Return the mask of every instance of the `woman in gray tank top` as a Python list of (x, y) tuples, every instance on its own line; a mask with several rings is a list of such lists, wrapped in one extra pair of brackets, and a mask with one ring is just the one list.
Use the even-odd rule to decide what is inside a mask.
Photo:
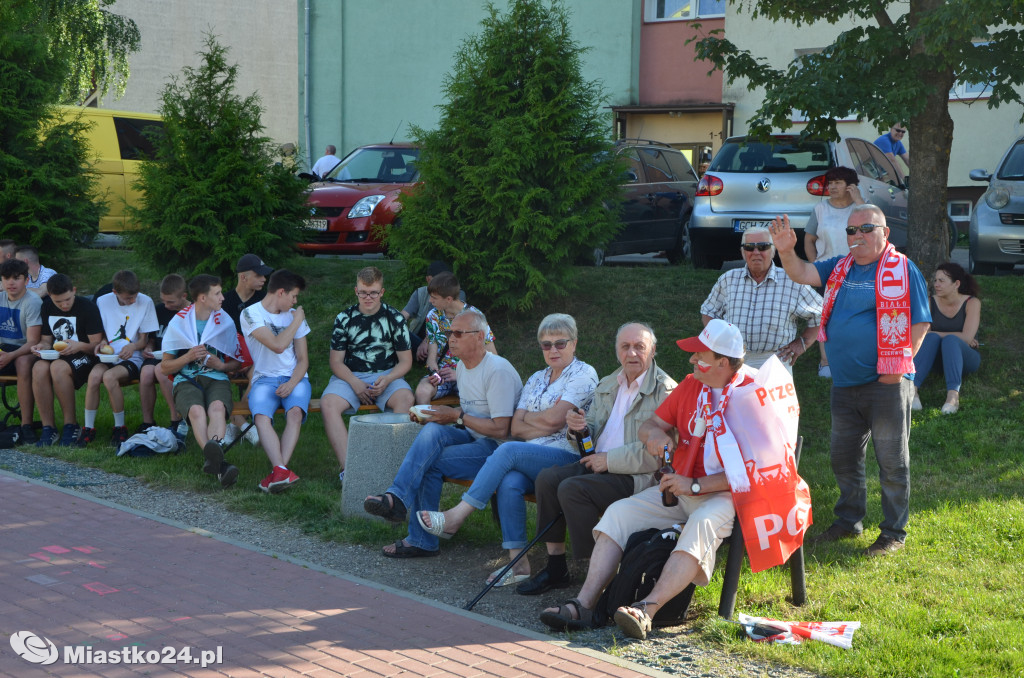
[[(980, 302), (977, 296), (978, 288), (975, 279), (956, 263), (949, 262), (938, 265), (933, 280), (933, 294), (930, 301), (932, 324), (914, 360), (916, 372), (915, 387), (919, 389), (937, 362), (941, 360), (947, 391), (946, 400), (941, 409), (943, 414), (953, 414), (958, 411), (960, 403), (959, 392), (964, 374), (977, 371), (980, 365), (979, 344), (976, 337), (980, 323)], [(912, 409), (922, 410), (921, 398), (915, 393)]]

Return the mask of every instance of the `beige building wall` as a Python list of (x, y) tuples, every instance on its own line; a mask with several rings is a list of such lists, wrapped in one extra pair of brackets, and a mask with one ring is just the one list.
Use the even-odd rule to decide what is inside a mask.
[(227, 50), (228, 63), (238, 64), (237, 94), (242, 97), (256, 92), (262, 100), (264, 132), (277, 143), (298, 143), (299, 124), (296, 101), (298, 89), (298, 18), (294, 3), (277, 0), (118, 0), (110, 11), (132, 18), (138, 26), (141, 34), (140, 50), (130, 60), (131, 71), (125, 95), (118, 100), (111, 92), (99, 103), (102, 108), (156, 113), (160, 103), (160, 93), (172, 76), (179, 76), (185, 66), (197, 67), (201, 64), (198, 53), (203, 47), (206, 34), (211, 32)]
[[(989, 110), (984, 99), (971, 104), (955, 101), (950, 101), (950, 111), (954, 124), (954, 138), (951, 151), (947, 185), (951, 188), (958, 187), (977, 188), (979, 194), (984, 185), (970, 180), (967, 173), (974, 168), (992, 169), (1013, 140), (1024, 134), (1024, 129), (1019, 122), (1022, 112), (1020, 105), (1005, 105)], [(852, 17), (834, 26), (824, 22), (798, 27), (789, 23), (773, 23), (763, 18), (752, 21), (749, 12), (739, 12), (735, 2), (727, 4), (726, 30), (728, 38), (740, 48), (750, 50), (755, 56), (765, 57), (774, 68), (784, 68), (796, 55), (798, 50), (820, 49), (830, 44), (842, 32), (855, 25)], [(750, 89), (748, 81), (741, 79), (723, 87), (723, 102), (735, 102), (735, 134), (744, 134), (748, 128), (747, 123), (763, 100), (763, 88)], [(872, 121), (861, 122), (838, 122), (839, 135), (873, 140), (881, 134)], [(914, 131), (911, 127), (904, 143), (913, 159)], [(798, 124), (790, 129), (798, 131), (803, 127)]]

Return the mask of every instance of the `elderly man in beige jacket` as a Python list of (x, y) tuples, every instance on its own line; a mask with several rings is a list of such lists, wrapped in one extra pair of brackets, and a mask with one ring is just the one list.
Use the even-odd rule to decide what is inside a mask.
[(548, 468), (541, 472), (535, 482), (538, 530), (558, 518), (545, 535), (548, 558), (547, 566), (532, 578), (519, 584), (515, 590), (522, 595), (538, 595), (554, 588), (563, 588), (571, 584), (566, 559), (565, 537), (567, 528), (572, 542), (574, 558), (581, 559), (589, 558), (594, 546), (592, 531), (606, 508), (614, 502), (647, 488), (660, 464), (659, 460), (646, 453), (637, 435), (641, 425), (651, 416), (677, 383), (655, 364), (656, 338), (652, 329), (644, 323), (632, 322), (621, 326), (617, 332), (615, 349), (621, 368), (599, 382), (587, 417), (570, 410), (566, 418), (570, 433), (588, 427), (596, 451), (575, 463)]

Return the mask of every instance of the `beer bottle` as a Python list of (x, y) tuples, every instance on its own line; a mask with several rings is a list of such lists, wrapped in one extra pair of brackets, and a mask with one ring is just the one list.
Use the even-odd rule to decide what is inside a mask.
[[(581, 456), (586, 457), (594, 453), (594, 446), (588, 426), (584, 426), (583, 430), (571, 432), (574, 437)], [(582, 414), (582, 411), (578, 408), (574, 408), (577, 413)]]
[[(659, 483), (661, 478), (666, 474), (671, 474), (675, 472), (672, 466), (672, 459), (667, 443), (664, 447), (664, 466), (657, 472)], [(679, 500), (677, 496), (669, 490), (662, 490), (662, 502), (663, 506), (670, 507), (678, 505)]]

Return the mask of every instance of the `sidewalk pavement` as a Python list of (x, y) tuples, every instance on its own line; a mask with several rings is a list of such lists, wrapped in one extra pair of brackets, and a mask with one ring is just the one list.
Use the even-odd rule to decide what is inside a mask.
[(457, 676), (618, 677), (667, 675), (586, 649), (572, 649), (545, 636), (337, 572), (265, 552), (71, 491), (0, 472), (0, 671), (0, 675), (27, 678), (46, 675), (115, 677), (140, 675), (237, 676)]

